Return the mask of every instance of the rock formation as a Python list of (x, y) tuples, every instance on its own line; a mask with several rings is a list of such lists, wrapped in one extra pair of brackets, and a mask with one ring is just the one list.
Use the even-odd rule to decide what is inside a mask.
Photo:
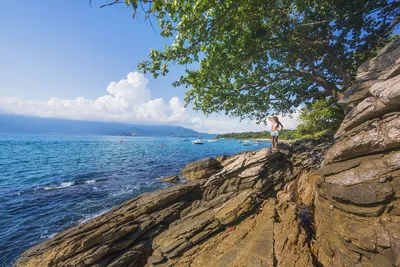
[[(63, 232), (25, 252), (16, 262), (16, 266), (140, 266), (146, 265), (177, 266), (186, 261), (195, 266), (194, 259), (207, 261), (208, 265), (218, 261), (222, 267), (229, 262), (242, 266), (255, 261), (259, 262), (258, 267), (275, 263), (296, 260), (285, 255), (291, 252), (302, 260), (311, 262), (312, 258), (308, 247), (306, 231), (299, 226), (297, 214), (298, 206), (292, 201), (300, 195), (304, 197), (304, 203), (312, 203), (312, 189), (306, 186), (313, 177), (307, 173), (318, 166), (330, 143), (323, 142), (319, 144), (316, 140), (298, 144), (286, 150), (273, 152), (269, 149), (241, 153), (225, 159), (222, 164), (218, 163), (220, 170), (215, 173), (214, 164), (209, 171), (210, 164), (191, 164), (189, 169), (201, 174), (197, 179), (154, 192), (140, 195), (103, 215)], [(284, 245), (288, 242), (301, 242), (301, 249), (292, 251)], [(219, 250), (212, 257), (206, 252), (213, 246), (218, 244)], [(229, 235), (224, 232), (227, 227), (239, 224), (238, 228)], [(245, 257), (231, 258), (239, 249)], [(280, 253), (275, 253), (275, 246), (279, 246)], [(293, 188), (298, 188), (299, 192), (294, 193)], [(287, 241), (286, 232), (291, 234)], [(197, 266), (203, 266), (201, 261)], [(237, 245), (232, 246), (231, 241)]]
[(400, 80), (400, 38), (386, 47), (374, 58), (361, 65), (357, 74), (356, 82), (346, 93), (342, 102), (345, 106), (347, 113), (345, 118), (335, 136), (335, 143), (326, 154), (324, 165), (319, 171), (322, 176), (318, 181), (318, 196), (315, 202), (315, 219), (318, 261), (324, 266), (400, 266)]
[(192, 162), (188, 164), (183, 168), (181, 172), (181, 176), (187, 178), (185, 179), (192, 180), (206, 178), (210, 177), (213, 174), (219, 171), (222, 167), (220, 162), (216, 159), (210, 157), (210, 158), (201, 159), (194, 162)]
[(172, 175), (174, 176), (160, 177), (159, 179), (164, 182), (172, 183), (176, 183), (181, 179), (176, 175)]
[(266, 149), (241, 153), (230, 157), (208, 158), (186, 165), (180, 176), (187, 178), (188, 182), (150, 193), (143, 194), (96, 218), (58, 234), (52, 238), (27, 250), (16, 262), (16, 266), (185, 266), (296, 266), (300, 267), (309, 266), (400, 266), (400, 58), (400, 39), (382, 49), (376, 58), (371, 59), (360, 67), (356, 82), (345, 94), (342, 103), (347, 113), (346, 117), (335, 136), (335, 141), (328, 139), (302, 141), (283, 146), (279, 152)]

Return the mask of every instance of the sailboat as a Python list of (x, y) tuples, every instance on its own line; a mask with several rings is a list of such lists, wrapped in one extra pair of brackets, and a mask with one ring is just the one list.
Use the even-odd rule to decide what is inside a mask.
[(195, 139), (197, 140), (193, 140), (192, 143), (195, 144), (204, 144), (204, 141), (201, 139)]
[(204, 141), (203, 140), (199, 138), (199, 135), (198, 138), (192, 141), (193, 144), (204, 144)]

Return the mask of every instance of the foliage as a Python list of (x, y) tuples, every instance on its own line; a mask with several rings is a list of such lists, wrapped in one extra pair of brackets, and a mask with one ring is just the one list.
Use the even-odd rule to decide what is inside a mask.
[(331, 99), (322, 99), (307, 105), (301, 109), (299, 119), (301, 123), (296, 129), (302, 134), (314, 134), (323, 131), (336, 131), (340, 125), (344, 118), (344, 114), (342, 110), (338, 104)]
[[(154, 77), (168, 73), (168, 63), (187, 66), (186, 73), (177, 80), (174, 85), (184, 85), (189, 89), (185, 97), (186, 103), (193, 103), (195, 109), (200, 110), (207, 114), (222, 111), (229, 115), (263, 121), (268, 114), (289, 113), (302, 103), (308, 103), (330, 96), (337, 100), (341, 94), (351, 83), (357, 68), (360, 64), (375, 53), (376, 49), (388, 41), (394, 27), (399, 23), (400, 2), (392, 0), (306, 0), (244, 0), (240, 1), (232, 0), (124, 0), (126, 4), (133, 7), (135, 16), (137, 10), (142, 10), (148, 19), (155, 18), (158, 22), (163, 37), (174, 38), (173, 43), (162, 50), (150, 50), (150, 59), (139, 64), (139, 69), (150, 72)], [(107, 5), (122, 2), (116, 0)]]
[[(301, 122), (295, 130), (285, 130), (280, 131), (279, 136), (280, 139), (287, 140), (303, 139), (319, 137), (326, 135), (332, 135), (338, 128), (344, 117), (344, 113), (337, 103), (330, 98), (328, 99), (321, 99), (307, 105), (300, 110), (299, 121)], [(270, 133), (266, 131), (260, 132), (253, 132), (233, 133), (218, 135), (217, 138), (240, 139), (261, 139), (270, 137)]]
[[(235, 133), (221, 134), (216, 136), (216, 138), (237, 139), (241, 140), (248, 139), (261, 139), (270, 138), (270, 132), (264, 131), (260, 132), (249, 132)], [(287, 140), (292, 140), (301, 138), (301, 137), (300, 133), (296, 130), (289, 130), (285, 129), (281, 131), (280, 130), (279, 137), (280, 139)]]

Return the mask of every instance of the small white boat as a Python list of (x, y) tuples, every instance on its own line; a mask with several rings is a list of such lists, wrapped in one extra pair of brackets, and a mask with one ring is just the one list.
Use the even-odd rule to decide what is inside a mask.
[(204, 144), (204, 141), (201, 139), (195, 139), (197, 140), (193, 140), (192, 143), (195, 144)]
[(243, 143), (244, 146), (248, 146), (252, 143), (250, 141), (246, 140), (244, 140)]
[(217, 142), (217, 140), (213, 139), (212, 140), (208, 140), (208, 142), (212, 143), (213, 142)]
[(252, 143), (255, 145), (260, 145), (263, 143), (261, 141), (257, 140)]

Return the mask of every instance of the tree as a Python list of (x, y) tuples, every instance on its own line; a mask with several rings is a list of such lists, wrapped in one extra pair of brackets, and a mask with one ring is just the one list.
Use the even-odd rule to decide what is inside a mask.
[[(207, 114), (224, 111), (227, 115), (263, 121), (269, 114), (290, 113), (302, 103), (310, 103), (329, 97), (337, 101), (352, 83), (358, 66), (374, 54), (377, 48), (388, 42), (394, 28), (399, 23), (400, 2), (391, 0), (243, 0), (125, 0), (126, 4), (133, 7), (135, 16), (138, 9), (142, 10), (147, 18), (155, 18), (161, 30), (160, 34), (167, 38), (174, 38), (173, 42), (163, 50), (150, 50), (150, 58), (137, 65), (144, 72), (149, 72), (155, 77), (168, 73), (168, 64), (175, 64), (187, 66), (186, 72), (173, 84), (177, 86), (182, 85), (188, 89), (185, 99), (186, 104), (192, 102), (196, 110), (200, 110)], [(107, 4), (119, 3), (119, 0)]]
[(313, 134), (324, 131), (328, 131), (333, 132), (337, 130), (344, 117), (343, 111), (338, 104), (334, 102), (332, 98), (326, 99), (321, 99), (307, 105), (301, 109), (299, 117), (300, 125), (296, 128), (302, 135), (307, 134)]

